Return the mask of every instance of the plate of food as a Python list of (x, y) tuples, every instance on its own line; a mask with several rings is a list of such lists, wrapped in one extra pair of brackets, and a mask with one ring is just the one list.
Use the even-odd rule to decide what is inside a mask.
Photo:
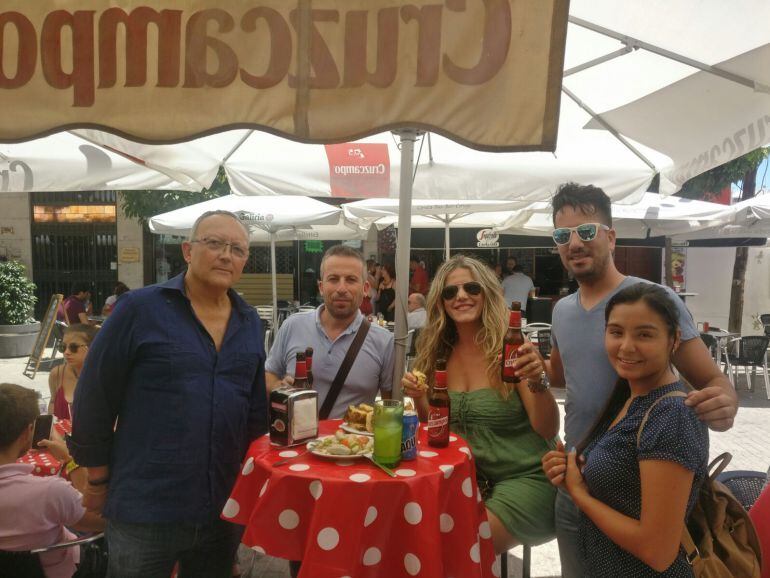
[(339, 429), (335, 434), (320, 437), (307, 443), (308, 451), (317, 456), (325, 458), (338, 459), (352, 459), (369, 456), (373, 450), (373, 438), (367, 436), (345, 433)]
[(373, 436), (373, 421), (372, 423), (374, 409), (371, 405), (362, 403), (357, 406), (349, 405), (344, 417), (344, 421), (340, 426), (343, 431), (350, 433), (369, 436)]

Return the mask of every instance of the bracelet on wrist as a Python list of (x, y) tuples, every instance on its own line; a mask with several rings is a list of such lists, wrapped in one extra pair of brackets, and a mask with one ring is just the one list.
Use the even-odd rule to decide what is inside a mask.
[(80, 467), (72, 458), (65, 464), (64, 468), (65, 474), (69, 476), (72, 472)]

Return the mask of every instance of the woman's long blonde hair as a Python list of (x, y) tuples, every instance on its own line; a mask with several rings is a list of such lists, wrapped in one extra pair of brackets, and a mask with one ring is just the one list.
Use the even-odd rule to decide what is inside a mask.
[(481, 284), (484, 297), (481, 318), (481, 327), (475, 337), (475, 341), (481, 347), (490, 381), (493, 387), (507, 397), (508, 388), (499, 377), (499, 366), (498, 355), (502, 349), (503, 338), (507, 328), (508, 312), (499, 280), (488, 266), (475, 258), (459, 254), (442, 264), (436, 274), (427, 297), (427, 321), (419, 336), (417, 343), (417, 356), (413, 368), (427, 374), (429, 384), (433, 386), (433, 372), (438, 358), (449, 359), (457, 339), (457, 330), (454, 322), (446, 313), (441, 293), (445, 286), (448, 275), (459, 268), (469, 270), (473, 279)]

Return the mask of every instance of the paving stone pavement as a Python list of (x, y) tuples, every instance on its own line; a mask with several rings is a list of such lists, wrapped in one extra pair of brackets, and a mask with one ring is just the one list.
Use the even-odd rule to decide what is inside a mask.
[[(728, 469), (738, 469), (767, 471), (770, 466), (770, 402), (767, 397), (762, 376), (757, 376), (755, 380), (756, 387), (752, 392), (747, 389), (746, 381), (742, 374), (738, 381), (740, 407), (735, 426), (727, 432), (710, 432), (710, 454), (712, 458), (727, 450), (734, 456)], [(239, 554), (244, 578), (289, 578), (288, 565), (284, 560), (258, 554), (242, 545)], [(23, 375), (26, 358), (0, 359), (0, 381), (16, 383), (36, 389), (47, 401), (48, 395), (48, 377), (49, 363), (44, 365), (32, 381)], [(531, 578), (557, 578), (562, 576), (556, 541), (532, 549)], [(522, 549), (518, 547), (509, 552), (509, 578), (520, 578)], [(562, 417), (562, 425), (564, 398), (563, 391), (555, 390)]]

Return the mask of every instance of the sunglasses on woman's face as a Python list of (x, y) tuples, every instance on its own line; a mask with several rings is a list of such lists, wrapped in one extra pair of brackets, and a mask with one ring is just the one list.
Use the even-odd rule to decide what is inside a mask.
[(576, 232), (581, 241), (586, 242), (593, 241), (596, 237), (599, 230), (610, 230), (609, 226), (599, 223), (585, 223), (575, 227), (564, 227), (555, 229), (552, 234), (554, 242), (558, 245), (565, 245), (570, 242), (572, 231)]
[(89, 347), (85, 344), (71, 343), (68, 344), (64, 343), (60, 343), (58, 346), (58, 350), (60, 353), (64, 353), (68, 350), (73, 354), (77, 354), (81, 347)]
[(447, 285), (442, 289), (441, 294), (442, 299), (447, 300), (453, 300), (457, 295), (461, 286), (465, 293), (472, 296), (476, 296), (480, 294), (482, 290), (481, 284), (474, 281), (464, 283), (455, 285)]

